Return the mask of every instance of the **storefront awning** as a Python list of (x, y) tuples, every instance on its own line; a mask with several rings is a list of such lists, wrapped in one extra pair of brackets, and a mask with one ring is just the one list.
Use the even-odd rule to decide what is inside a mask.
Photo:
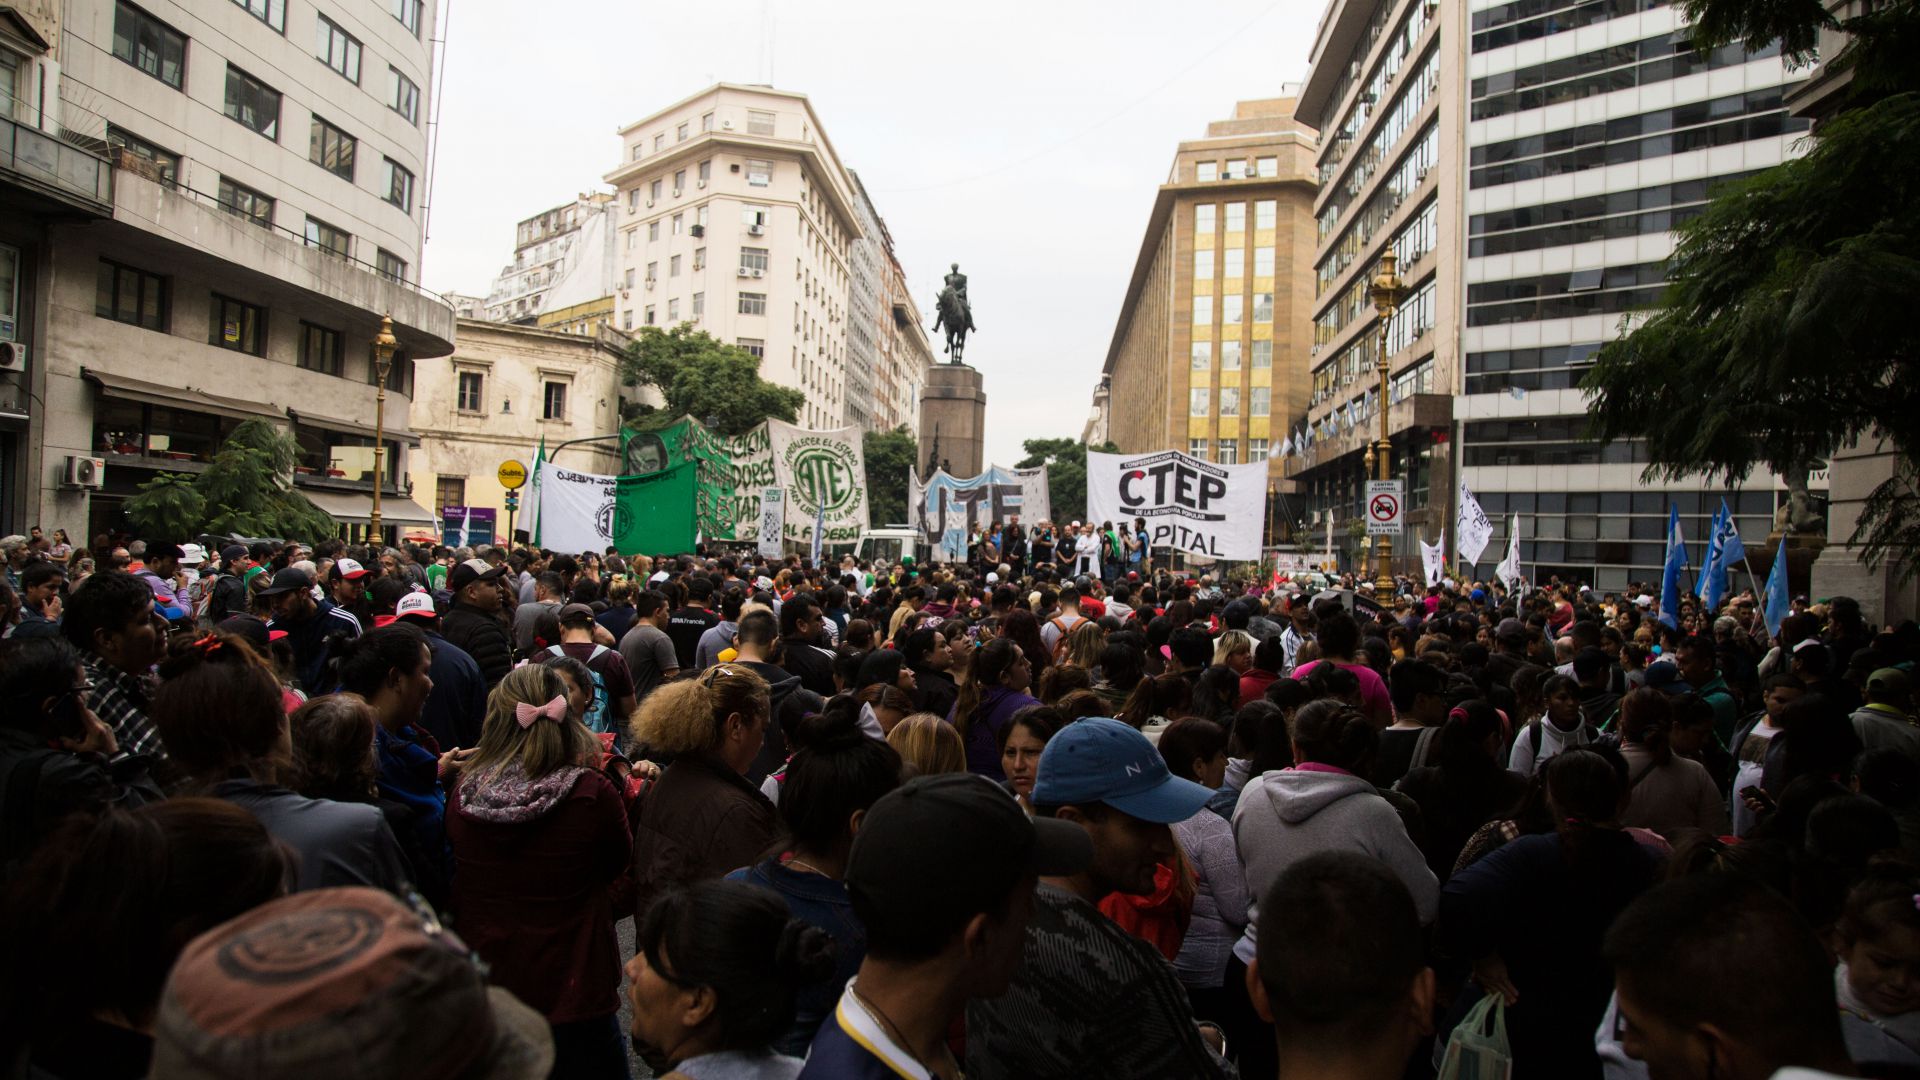
[(157, 383), (104, 372), (90, 368), (82, 368), (82, 378), (96, 386), (103, 396), (225, 416), (242, 420), (259, 418), (280, 421), (286, 416), (281, 410), (269, 404), (252, 402), (209, 394), (203, 391)]
[[(371, 492), (342, 491), (304, 487), (296, 488), (325, 513), (344, 523), (367, 524), (371, 511)], [(418, 526), (437, 527), (438, 522), (427, 510), (407, 496), (383, 495), (381, 506), (382, 523), (400, 526)]]
[[(371, 439), (375, 434), (373, 423), (341, 419), (289, 408), (285, 412), (296, 424), (361, 436)], [(388, 439), (419, 446), (421, 442), (420, 437), (403, 426), (389, 423), (385, 428), (384, 435)]]

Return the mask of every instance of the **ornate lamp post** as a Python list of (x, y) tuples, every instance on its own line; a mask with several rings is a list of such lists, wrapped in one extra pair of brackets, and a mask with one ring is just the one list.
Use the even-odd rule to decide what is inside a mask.
[(397, 343), (390, 315), (384, 316), (380, 330), (374, 341), (374, 362), (377, 385), (376, 398), (376, 430), (373, 454), (373, 488), (369, 526), (369, 543), (378, 546), (383, 544), (381, 509), (384, 457), (384, 412), (389, 374)]
[[(1391, 479), (1392, 466), (1389, 427), (1389, 362), (1388, 333), (1390, 321), (1407, 292), (1396, 272), (1397, 259), (1390, 247), (1382, 256), (1380, 270), (1369, 285), (1368, 294), (1377, 312), (1379, 325), (1378, 380), (1376, 407), (1379, 423), (1378, 440), (1369, 448), (1367, 465), (1380, 481)], [(1376, 568), (1375, 596), (1382, 599), (1392, 596), (1394, 584), (1390, 566), (1392, 539), (1382, 534), (1374, 545)]]

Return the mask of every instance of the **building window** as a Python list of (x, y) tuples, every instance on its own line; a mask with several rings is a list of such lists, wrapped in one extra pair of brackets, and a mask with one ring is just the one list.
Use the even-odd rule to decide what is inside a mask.
[(1278, 174), (1278, 162), (1277, 157), (1269, 157), (1256, 158), (1256, 175), (1261, 178), (1276, 178)]
[(1245, 228), (1246, 203), (1230, 203), (1225, 205), (1225, 232), (1230, 233), (1243, 232)]
[(1247, 441), (1249, 445), (1248, 462), (1263, 461), (1269, 457), (1268, 440), (1263, 438), (1251, 438)]
[(680, 169), (675, 172), (673, 182), (676, 195), (677, 195), (686, 188), (686, 169)]
[(622, 325), (623, 330), (630, 331), (634, 329), (634, 313), (630, 308), (623, 312)]
[(169, 284), (165, 277), (102, 259), (97, 280), (96, 315), (163, 333), (167, 328)]
[(1270, 246), (1259, 246), (1254, 249), (1254, 277), (1272, 277), (1275, 272), (1275, 249)]
[(414, 177), (410, 171), (389, 158), (383, 158), (383, 197), (406, 213), (411, 214)]
[(1216, 230), (1216, 206), (1212, 204), (1195, 205), (1194, 213), (1195, 236), (1211, 236)]
[(567, 399), (568, 383), (546, 380), (543, 391), (543, 420), (565, 421), (567, 417)]
[(301, 326), (301, 344), (298, 362), (302, 368), (336, 376), (341, 375), (343, 363), (342, 335), (337, 331), (302, 321)]
[(1209, 248), (1194, 251), (1194, 277), (1196, 281), (1211, 281), (1214, 276), (1215, 267), (1214, 260), (1214, 251)]
[(465, 477), (437, 477), (436, 483), (435, 509), (443, 511), (448, 507), (466, 507)]
[(738, 296), (737, 313), (745, 315), (764, 315), (766, 311), (766, 294), (741, 292)]
[(676, 277), (681, 275), (682, 256), (678, 255), (672, 255), (669, 260), (669, 277)]
[(1195, 341), (1191, 343), (1190, 356), (1191, 370), (1210, 370), (1212, 361), (1212, 343), (1208, 341)]
[(748, 133), (752, 135), (765, 136), (773, 136), (775, 132), (775, 114), (769, 111), (748, 110)]
[(684, 142), (689, 138), (690, 124), (683, 122), (677, 126), (676, 133), (676, 142)]
[(648, 233), (647, 238), (649, 243), (659, 241), (660, 237), (660, 221), (656, 220), (648, 223), (647, 230)]
[(463, 371), (458, 373), (457, 382), (457, 407), (460, 412), (471, 413), (484, 413), (484, 375), (478, 372)]
[(769, 250), (765, 248), (743, 247), (740, 251), (739, 271), (743, 276), (763, 276), (770, 266)]
[(280, 93), (230, 64), (226, 73), (224, 114), (259, 134), (276, 141), (281, 98)]
[(649, 181), (649, 198), (650, 202), (656, 202), (662, 197), (663, 191), (663, 180), (657, 178)]
[(407, 262), (384, 248), (377, 249), (376, 268), (381, 277), (392, 282), (405, 283), (408, 267)]
[(1219, 413), (1220, 417), (1237, 417), (1239, 413), (1239, 402), (1240, 392), (1238, 387), (1223, 387), (1220, 391)]
[(700, 161), (697, 167), (697, 179), (703, 183), (711, 180), (711, 160)]
[(421, 27), (422, 5), (421, 0), (388, 0), (390, 13), (410, 32), (417, 38), (420, 34)]
[(693, 271), (697, 272), (705, 268), (706, 264), (706, 248), (703, 247), (694, 249), (693, 255), (692, 266)]
[(1223, 277), (1230, 280), (1243, 278), (1244, 274), (1245, 250), (1238, 247), (1229, 247), (1222, 252)]
[(330, 172), (351, 182), (354, 178), (357, 149), (357, 139), (315, 115), (312, 119), (310, 139), (310, 160)]
[(1190, 416), (1203, 417), (1209, 415), (1209, 390), (1205, 388), (1192, 388), (1190, 392)]
[(692, 294), (691, 303), (691, 315), (695, 320), (702, 318), (704, 314), (704, 292), (697, 292)]
[(671, 219), (671, 234), (676, 236), (684, 233), (684, 213), (675, 213)]
[(669, 298), (667, 302), (667, 320), (670, 324), (679, 322), (680, 317), (680, 306), (678, 298)]
[(1241, 366), (1242, 350), (1242, 344), (1238, 339), (1222, 341), (1221, 346), (1221, 364), (1222, 370), (1233, 371), (1239, 370)]
[(741, 217), (743, 224), (747, 226), (750, 232), (755, 228), (765, 229), (770, 213), (770, 208), (765, 206), (750, 204), (742, 205)]
[(1244, 302), (1244, 297), (1237, 294), (1230, 294), (1222, 297), (1222, 325), (1239, 325), (1242, 321)]
[(420, 93), (418, 86), (397, 69), (389, 66), (389, 84), (388, 107), (405, 117), (409, 123), (417, 123), (417, 117)]
[(116, 5), (113, 46), (113, 55), (175, 89), (182, 89), (186, 38), (182, 34), (130, 4), (121, 2)]
[(666, 136), (664, 132), (655, 134), (653, 145), (653, 149), (656, 154), (664, 149)]
[(714, 118), (714, 113), (708, 112), (701, 116), (701, 132), (710, 132), (713, 130)]
[(218, 347), (264, 357), (266, 334), (266, 309), (214, 293), (210, 303), (211, 319), (210, 343)]
[(218, 200), (221, 207), (229, 212), (246, 218), (256, 224), (265, 227), (272, 227), (276, 200), (257, 191), (239, 184), (222, 175), (219, 183)]
[(1198, 162), (1195, 166), (1195, 181), (1206, 182), (1216, 181), (1219, 177), (1219, 167), (1217, 162)]
[(1193, 296), (1193, 320), (1196, 325), (1212, 325), (1212, 306), (1213, 296), (1206, 294), (1201, 294)]
[(772, 167), (771, 160), (761, 159), (747, 159), (745, 163), (747, 183), (751, 186), (770, 186)]
[(1273, 307), (1274, 303), (1274, 296), (1272, 292), (1254, 293), (1253, 321), (1257, 323), (1271, 323), (1274, 319)]
[(656, 282), (658, 277), (658, 265), (657, 261), (651, 261), (646, 264), (645, 280), (650, 285)]
[(1277, 224), (1277, 202), (1273, 200), (1261, 200), (1255, 202), (1255, 229), (1274, 229)]
[(1265, 386), (1250, 387), (1250, 410), (1249, 415), (1255, 417), (1265, 417), (1270, 415), (1270, 388)]
[(276, 30), (284, 33), (285, 19), (285, 0), (234, 0), (237, 4), (264, 23)]
[(763, 339), (740, 338), (737, 341), (737, 346), (757, 359), (765, 358), (765, 343)]
[(1188, 452), (1189, 456), (1205, 461), (1209, 457), (1207, 439), (1190, 439)]
[(1272, 365), (1273, 344), (1272, 340), (1256, 340), (1252, 342), (1251, 361), (1251, 367), (1256, 370), (1263, 369), (1270, 369)]
[(1218, 450), (1217, 463), (1225, 465), (1238, 464), (1238, 439), (1218, 439)]
[(159, 182), (171, 187), (176, 185), (181, 160), (179, 155), (148, 142), (123, 129), (110, 125), (107, 129), (107, 140), (110, 145), (118, 147), (138, 158), (154, 163), (159, 172)]
[(1225, 162), (1225, 178), (1230, 180), (1245, 179), (1248, 175), (1248, 161), (1242, 157), (1235, 159), (1230, 159)]
[(309, 216), (306, 221), (305, 230), (305, 241), (307, 245), (321, 248), (331, 254), (343, 258), (351, 258), (351, 235), (341, 230)]
[(357, 85), (360, 80), (362, 50), (361, 43), (324, 15), (319, 15), (317, 25), (316, 56), (338, 73)]
[(651, 326), (656, 324), (656, 309), (655, 305), (648, 305), (644, 308), (643, 317), (643, 321), (645, 325)]

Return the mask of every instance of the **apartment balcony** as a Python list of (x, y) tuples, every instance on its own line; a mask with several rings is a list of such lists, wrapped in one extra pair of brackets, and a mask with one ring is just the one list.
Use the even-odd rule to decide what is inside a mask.
[(20, 209), (32, 212), (98, 218), (108, 217), (114, 209), (114, 170), (106, 155), (9, 118), (0, 110), (0, 181), (14, 190), (3, 202), (11, 209)]

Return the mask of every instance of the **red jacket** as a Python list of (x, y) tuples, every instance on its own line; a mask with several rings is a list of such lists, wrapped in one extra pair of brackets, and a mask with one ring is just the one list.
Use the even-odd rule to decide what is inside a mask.
[(1251, 667), (1240, 679), (1239, 697), (1235, 708), (1243, 707), (1250, 702), (1263, 699), (1266, 689), (1279, 678), (1278, 674)]

